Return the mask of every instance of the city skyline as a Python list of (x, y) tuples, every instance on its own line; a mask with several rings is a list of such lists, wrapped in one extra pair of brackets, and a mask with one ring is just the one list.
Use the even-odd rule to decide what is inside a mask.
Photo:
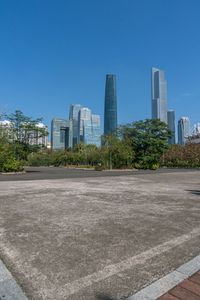
[[(65, 118), (57, 117), (54, 116), (51, 122), (51, 126), (49, 129), (49, 136), (51, 143), (52, 147), (57, 149), (65, 147), (67, 148), (75, 145), (78, 143), (83, 142), (83, 131), (84, 126), (80, 121), (81, 117), (79, 116), (82, 110), (85, 115), (85, 110), (89, 111), (90, 118), (92, 121), (92, 116), (94, 116), (94, 120), (97, 120), (97, 123), (100, 124), (100, 115), (95, 115), (91, 114), (91, 110), (81, 104), (70, 104), (69, 111), (69, 121)], [(186, 118), (182, 116), (176, 121), (175, 115), (175, 111), (171, 109), (168, 109), (167, 102), (167, 82), (165, 78), (165, 74), (164, 70), (153, 67), (151, 69), (151, 104), (152, 108), (151, 110), (152, 118), (159, 119), (167, 124), (172, 131), (173, 135), (169, 142), (171, 144), (179, 143), (178, 139), (180, 134), (179, 123), (180, 120)], [(119, 124), (117, 122), (117, 99), (116, 74), (107, 74), (106, 77), (105, 91), (104, 102), (104, 131), (101, 126), (98, 130), (98, 135), (102, 134), (106, 135), (115, 132)], [(60, 126), (63, 127), (63, 132), (66, 131), (66, 126), (70, 131), (70, 127), (73, 127), (72, 136), (68, 134), (71, 138), (67, 142), (63, 140), (60, 147), (55, 147), (53, 139), (56, 140), (56, 138), (52, 136), (53, 128), (53, 124), (54, 120), (59, 123), (67, 123)], [(89, 121), (84, 118), (83, 122)], [(193, 134), (191, 128), (190, 129), (190, 133)], [(190, 117), (185, 117), (188, 119), (190, 120)], [(90, 123), (89, 127), (93, 126)], [(7, 120), (4, 118), (5, 122)], [(90, 131), (92, 130), (90, 127)]]
[(100, 124), (101, 124), (100, 120), (100, 116), (96, 114), (93, 114), (91, 109), (80, 104), (70, 104), (69, 113), (69, 118), (62, 118), (54, 117), (51, 122), (51, 128), (50, 132), (51, 140), (51, 150), (63, 150), (74, 147), (78, 144), (82, 143), (86, 144), (91, 144), (95, 145), (100, 148), (101, 144), (101, 136), (102, 134)]
[(104, 76), (110, 73), (117, 74), (118, 82), (118, 123), (128, 123), (134, 120), (150, 118), (150, 96), (149, 71), (152, 66), (165, 70), (170, 86), (168, 90), (168, 106), (173, 108), (177, 113), (177, 119), (187, 114), (193, 123), (199, 122), (200, 101), (199, 72), (200, 67), (199, 56), (200, 46), (198, 29), (200, 25), (200, 20), (198, 14), (200, 3), (196, 0), (191, 1), (179, 0), (174, 1), (150, 0), (132, 1), (128, 0), (108, 1), (103, 0), (99, 2), (89, 0), (72, 2), (60, 0), (59, 4), (54, 1), (24, 1), (2, 0), (0, 4), (1, 46), (0, 67), (0, 111), (10, 112), (19, 108), (26, 114), (35, 117), (42, 116), (49, 127), (52, 116), (66, 117), (66, 110), (70, 103), (81, 103), (99, 113), (103, 118)]

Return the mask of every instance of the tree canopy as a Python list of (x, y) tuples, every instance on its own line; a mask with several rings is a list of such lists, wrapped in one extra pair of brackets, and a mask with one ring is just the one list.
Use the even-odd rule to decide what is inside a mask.
[(171, 132), (166, 124), (157, 119), (145, 119), (147, 120), (134, 122), (130, 124), (121, 127), (120, 131), (124, 139), (130, 140), (132, 148), (135, 153), (135, 162), (141, 165), (141, 167), (148, 168), (155, 164), (159, 162), (160, 158), (164, 152), (168, 149), (168, 140), (171, 136)]
[(14, 111), (16, 112), (6, 115), (6, 119), (11, 122), (12, 130), (13, 132), (14, 142), (25, 144), (29, 144), (30, 137), (34, 134), (32, 132), (37, 133), (38, 138), (42, 136), (48, 135), (48, 133), (45, 127), (41, 127), (37, 125), (42, 122), (42, 118), (40, 118), (34, 119), (25, 115), (22, 111), (18, 110)]

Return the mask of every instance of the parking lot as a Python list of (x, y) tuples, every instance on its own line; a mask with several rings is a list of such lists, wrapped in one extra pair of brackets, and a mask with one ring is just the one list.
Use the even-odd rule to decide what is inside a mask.
[(185, 170), (149, 172), (108, 173), (101, 172), (93, 176), (90, 170), (79, 176), (53, 176), (49, 168), (49, 176), (27, 178), (27, 175), (6, 175), (0, 178), (0, 257), (14, 276), (29, 299), (112, 300), (125, 299), (146, 285), (158, 279), (200, 253), (200, 171)]

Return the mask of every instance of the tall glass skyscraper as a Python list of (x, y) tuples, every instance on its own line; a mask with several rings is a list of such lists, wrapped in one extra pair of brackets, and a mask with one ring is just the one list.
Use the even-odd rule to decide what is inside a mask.
[(115, 133), (117, 128), (117, 103), (116, 84), (116, 75), (110, 74), (106, 76), (105, 95), (104, 117), (104, 135)]
[(101, 145), (101, 133), (100, 120), (100, 116), (95, 114), (92, 114), (92, 130), (93, 144), (94, 144), (98, 147), (102, 146)]
[(72, 146), (72, 124), (71, 120), (66, 120), (58, 118), (54, 118), (51, 123), (51, 148), (54, 150), (62, 150), (73, 147)]
[(187, 139), (190, 135), (190, 122), (188, 117), (181, 117), (179, 121), (178, 122), (178, 143), (182, 145), (184, 145), (185, 144)]
[(101, 116), (92, 114), (91, 110), (88, 108), (84, 107), (80, 109), (79, 114), (78, 129), (79, 127), (79, 136), (78, 143), (82, 142), (85, 144), (93, 144), (97, 146), (100, 146), (101, 135), (100, 122), (100, 117)]
[(172, 132), (172, 136), (173, 137), (169, 138), (169, 144), (174, 144), (176, 143), (175, 132), (175, 111), (173, 110), (168, 110), (167, 114), (168, 120), (168, 126), (169, 128)]
[(69, 117), (70, 118), (68, 119), (72, 121), (73, 131), (73, 146), (75, 146), (79, 141), (79, 130), (78, 126), (79, 112), (82, 107), (80, 104), (72, 104), (74, 105), (70, 105)]
[(167, 83), (165, 79), (165, 75), (164, 71), (160, 70), (161, 69), (152, 68), (152, 72), (151, 76), (152, 80), (152, 119), (159, 119), (167, 124)]
[(92, 134), (92, 127), (91, 120), (92, 114), (90, 109), (85, 107), (84, 107), (79, 110), (78, 126), (78, 130), (79, 134), (78, 139), (78, 143), (83, 142), (84, 142), (86, 126), (87, 128), (87, 133), (90, 137)]

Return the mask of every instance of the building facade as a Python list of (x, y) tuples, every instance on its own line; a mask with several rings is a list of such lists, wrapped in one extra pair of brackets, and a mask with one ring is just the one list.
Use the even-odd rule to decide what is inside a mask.
[(72, 143), (74, 147), (79, 141), (79, 122), (78, 124), (79, 116), (79, 112), (82, 107), (80, 104), (74, 104), (70, 105), (69, 115), (69, 119), (72, 123), (73, 139)]
[(58, 118), (54, 118), (51, 123), (51, 148), (54, 150), (62, 150), (73, 147), (72, 146), (72, 141), (73, 137), (72, 128), (72, 121)]
[(99, 147), (101, 143), (101, 134), (100, 121), (100, 117), (101, 116), (92, 114), (91, 110), (88, 108), (84, 107), (80, 109), (79, 114), (79, 123), (78, 121), (79, 127), (79, 137), (78, 141), (79, 143), (90, 144), (97, 145), (95, 146)]
[(90, 109), (85, 107), (84, 107), (79, 110), (78, 124), (78, 143), (80, 143), (82, 142), (87, 144), (86, 139), (86, 133), (88, 136), (92, 136), (92, 126), (91, 119), (92, 113)]
[(151, 76), (152, 88), (152, 119), (160, 119), (160, 121), (167, 123), (167, 82), (165, 79), (165, 75), (164, 71), (161, 70), (156, 68), (152, 68)]
[(179, 121), (178, 122), (178, 144), (182, 145), (186, 144), (187, 140), (190, 135), (190, 122), (188, 117), (181, 117)]
[(105, 95), (104, 114), (104, 135), (112, 134), (116, 132), (117, 128), (117, 102), (116, 83), (116, 75), (110, 74), (106, 76)]
[(168, 110), (167, 114), (168, 120), (168, 126), (169, 128), (172, 132), (172, 136), (173, 137), (169, 138), (169, 144), (175, 144), (176, 142), (175, 126), (175, 111), (173, 110)]
[(94, 144), (98, 147), (102, 146), (101, 145), (101, 133), (100, 120), (100, 116), (95, 114), (92, 114), (92, 130), (93, 144)]

